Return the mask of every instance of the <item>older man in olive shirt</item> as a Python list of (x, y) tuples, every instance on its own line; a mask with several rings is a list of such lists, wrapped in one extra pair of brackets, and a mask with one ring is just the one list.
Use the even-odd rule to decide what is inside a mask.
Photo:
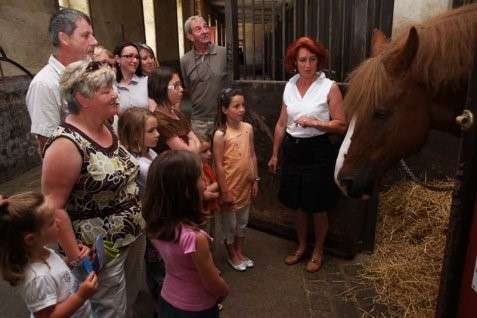
[(185, 87), (189, 91), (192, 104), (191, 124), (194, 131), (205, 137), (211, 136), (213, 132), (214, 123), (217, 110), (217, 100), (220, 93), (225, 84), (227, 78), (226, 65), (226, 48), (211, 43), (209, 32), (209, 26), (201, 16), (192, 16), (187, 19), (184, 26), (184, 30), (188, 39), (193, 43), (193, 49), (186, 53), (181, 59), (180, 64)]

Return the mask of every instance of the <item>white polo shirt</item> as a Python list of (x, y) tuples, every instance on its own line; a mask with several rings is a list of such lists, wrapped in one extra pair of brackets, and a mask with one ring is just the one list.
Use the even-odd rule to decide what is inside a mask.
[(134, 107), (139, 107), (148, 108), (148, 91), (147, 87), (148, 77), (144, 76), (140, 77), (135, 74), (132, 78), (130, 82), (126, 85), (118, 83), (116, 85), (119, 97), (119, 103), (121, 111), (124, 111), (129, 108)]
[(29, 87), (26, 97), (26, 102), (31, 121), (31, 133), (49, 138), (53, 132), (65, 117), (67, 112), (66, 104), (62, 100), (60, 96), (59, 79), (65, 68), (53, 55), (51, 55), (46, 66), (41, 69), (33, 79)]

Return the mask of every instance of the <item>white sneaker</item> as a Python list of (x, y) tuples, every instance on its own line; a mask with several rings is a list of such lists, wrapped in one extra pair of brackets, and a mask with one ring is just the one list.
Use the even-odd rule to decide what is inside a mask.
[(231, 261), (232, 260), (228, 258), (227, 261), (228, 263), (234, 270), (239, 271), (244, 271), (248, 268), (247, 267), (244, 262), (242, 262), (236, 265)]

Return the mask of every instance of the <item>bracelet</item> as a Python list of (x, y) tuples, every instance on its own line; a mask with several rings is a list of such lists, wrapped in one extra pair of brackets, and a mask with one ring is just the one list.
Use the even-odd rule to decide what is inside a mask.
[(261, 181), (261, 178), (260, 177), (256, 177), (255, 180), (257, 182)]

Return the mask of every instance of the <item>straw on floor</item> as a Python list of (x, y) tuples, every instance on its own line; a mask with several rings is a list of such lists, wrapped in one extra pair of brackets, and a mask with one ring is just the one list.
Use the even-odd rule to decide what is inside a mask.
[[(401, 317), (432, 317), (435, 310), (449, 215), (451, 202), (451, 192), (434, 192), (414, 183), (405, 181), (395, 184), (388, 190), (381, 192), (378, 210), (378, 224), (376, 242), (376, 250), (363, 265), (362, 278), (375, 287), (377, 294), (374, 302), (383, 304), (389, 307), (394, 315)], [(433, 182), (434, 185), (451, 184), (451, 182)]]

